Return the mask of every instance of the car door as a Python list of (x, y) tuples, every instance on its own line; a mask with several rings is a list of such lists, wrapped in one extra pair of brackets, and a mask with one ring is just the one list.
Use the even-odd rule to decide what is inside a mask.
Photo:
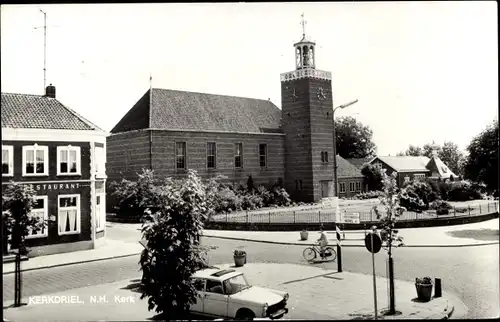
[(198, 278), (194, 278), (193, 280), (193, 284), (197, 291), (196, 303), (191, 304), (190, 309), (190, 311), (194, 312), (203, 313), (204, 311), (205, 290), (206, 281), (207, 280)]
[(229, 296), (224, 294), (223, 287), (221, 281), (207, 279), (206, 284), (204, 303), (204, 313), (217, 316), (227, 316), (228, 300)]

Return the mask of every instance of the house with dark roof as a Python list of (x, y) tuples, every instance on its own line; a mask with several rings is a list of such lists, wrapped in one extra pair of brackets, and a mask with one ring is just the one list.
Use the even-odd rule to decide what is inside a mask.
[[(1, 93), (2, 169), (2, 188), (11, 182), (32, 186), (36, 193), (36, 202), (30, 215), (35, 216), (47, 223), (41, 231), (36, 232), (30, 231), (26, 245), (32, 249), (30, 256), (34, 256), (88, 249), (96, 247), (104, 242), (105, 230), (105, 184), (106, 132), (57, 100), (54, 86), (50, 85), (46, 89), (45, 95)], [(5, 238), (3, 255), (9, 252)]]
[(360, 169), (346, 159), (342, 158), (341, 156), (337, 155), (337, 177), (339, 188), (339, 192), (338, 196), (341, 198), (347, 198), (366, 191), (366, 186), (364, 183), (364, 177), (362, 174)]
[(226, 175), (228, 182), (237, 186), (246, 184), (248, 177), (252, 176), (254, 184), (269, 186), (278, 182), (282, 183), (293, 199), (303, 201), (316, 201), (334, 194), (332, 158), (327, 157), (333, 155), (333, 134), (331, 73), (315, 69), (315, 44), (303, 36), (302, 40), (294, 44), (296, 70), (280, 74), (282, 96), (281, 109), (268, 100), (155, 88), (150, 88), (132, 107), (115, 126), (107, 140), (107, 167), (108, 181), (117, 181), (122, 178), (137, 180), (136, 174), (143, 169), (152, 169), (160, 177), (183, 177), (188, 169), (194, 169), (204, 178), (219, 175)]
[(430, 178), (434, 180), (444, 180), (444, 181), (456, 179), (457, 175), (452, 172), (437, 155), (437, 149), (433, 148), (431, 159), (425, 156), (378, 156), (369, 162), (381, 168), (386, 169), (386, 173), (389, 175), (396, 171), (397, 175), (397, 183), (400, 188), (411, 181), (418, 180), (426, 178)]
[(361, 170), (362, 169), (364, 165), (368, 164), (373, 158), (374, 157), (370, 157), (368, 158), (350, 158), (346, 159), (347, 161), (356, 167)]

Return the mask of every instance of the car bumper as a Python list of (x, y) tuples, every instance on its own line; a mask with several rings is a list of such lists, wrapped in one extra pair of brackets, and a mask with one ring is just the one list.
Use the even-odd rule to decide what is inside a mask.
[(288, 313), (288, 308), (284, 308), (269, 314), (268, 317), (271, 319), (278, 319), (282, 317), (286, 314)]

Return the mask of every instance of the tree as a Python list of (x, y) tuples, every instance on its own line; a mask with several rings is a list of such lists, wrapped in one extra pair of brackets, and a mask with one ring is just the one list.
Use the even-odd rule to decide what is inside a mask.
[(464, 178), (481, 183), (484, 183), (489, 191), (494, 192), (498, 192), (498, 166), (499, 162), (498, 158), (499, 140), (499, 127), (498, 120), (494, 120), (488, 127), (475, 137), (473, 139), (467, 147), (468, 153), (464, 166)]
[(372, 140), (373, 133), (371, 129), (359, 122), (354, 117), (347, 116), (335, 120), (336, 144), (336, 148), (337, 154), (344, 158), (365, 158), (375, 156), (376, 152), (376, 147)]
[(462, 175), (462, 163), (465, 158), (463, 153), (459, 150), (457, 145), (450, 141), (446, 141), (443, 146), (438, 153), (438, 157), (448, 166), (451, 171), (457, 175)]
[(382, 172), (383, 190), (380, 199), (380, 204), (384, 206), (384, 211), (379, 211), (377, 204), (373, 208), (378, 220), (380, 220), (381, 230), (381, 236), (383, 236), (384, 248), (388, 251), (389, 271), (389, 287), (390, 299), (388, 316), (396, 314), (395, 307), (394, 269), (392, 255), (392, 251), (393, 247), (398, 247), (403, 245), (403, 237), (398, 235), (398, 230), (395, 229), (395, 224), (399, 217), (403, 214), (406, 209), (400, 206), (401, 191), (397, 186), (396, 179), (397, 173), (393, 172), (391, 176), (386, 175), (385, 168)]
[(191, 281), (193, 273), (204, 265), (203, 254), (206, 250), (199, 245), (199, 238), (208, 208), (206, 190), (195, 170), (189, 170), (187, 180), (178, 181), (167, 178), (162, 185), (155, 186), (152, 190), (152, 204), (157, 210), (153, 212), (147, 209), (142, 230), (142, 239), (146, 241), (146, 246), (141, 255), (140, 264), (143, 271), (143, 286), (141, 299), (148, 297), (148, 310), (153, 309), (167, 319), (186, 319), (191, 304), (196, 302), (197, 291)]
[(368, 185), (368, 190), (372, 191), (375, 190), (377, 191), (382, 190), (383, 186), (382, 185), (382, 173), (380, 169), (372, 164), (365, 164), (360, 172), (364, 175), (365, 181)]
[(423, 152), (421, 148), (417, 146), (410, 145), (408, 149), (405, 151), (405, 155), (408, 156), (419, 156), (423, 155)]
[(11, 182), (2, 190), (2, 207), (3, 237), (12, 236), (8, 241), (13, 249), (17, 249), (15, 260), (15, 295), (14, 306), (21, 306), (21, 273), (20, 264), (22, 255), (27, 255), (29, 251), (24, 242), (31, 231), (35, 233), (44, 228), (47, 224), (41, 217), (29, 215), (35, 203), (36, 191), (30, 186)]

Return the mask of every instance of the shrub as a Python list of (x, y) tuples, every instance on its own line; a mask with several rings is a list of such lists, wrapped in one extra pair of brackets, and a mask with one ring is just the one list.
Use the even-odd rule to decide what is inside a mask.
[(239, 257), (246, 256), (246, 251), (242, 250), (234, 250), (234, 256)]
[(371, 190), (382, 190), (383, 188), (382, 177), (382, 173), (379, 168), (375, 166), (372, 164), (367, 164), (362, 167), (361, 172), (363, 174), (365, 181), (368, 185), (368, 189)]
[(257, 192), (256, 192), (262, 199), (264, 206), (268, 206), (272, 204), (273, 204), (273, 194), (269, 191), (263, 186), (262, 185), (257, 188)]
[(272, 198), (272, 203), (277, 205), (280, 206), (286, 206), (290, 205), (291, 201), (290, 196), (286, 191), (284, 188), (277, 188), (277, 187), (273, 189), (272, 194), (273, 200)]
[(450, 213), (449, 212), (449, 210), (453, 208), (450, 204), (443, 200), (437, 200), (431, 203), (430, 202), (429, 209), (431, 209), (436, 210), (436, 214), (438, 215), (442, 215)]
[(439, 195), (434, 190), (431, 184), (427, 181), (415, 181), (403, 188), (401, 192), (401, 205), (409, 211), (421, 212), (421, 211), (429, 209), (429, 203), (439, 199)]
[(416, 284), (433, 284), (431, 277), (424, 277), (422, 278), (416, 278)]
[(157, 179), (155, 178), (152, 170), (143, 169), (142, 173), (138, 174), (138, 179), (136, 182), (123, 179), (119, 182), (111, 182), (110, 187), (112, 191), (112, 196), (116, 197), (117, 204), (115, 208), (117, 216), (126, 217), (142, 217), (145, 211), (148, 207), (152, 207), (154, 196), (154, 191), (159, 183)]
[(215, 193), (213, 203), (214, 209), (216, 213), (223, 213), (240, 210), (242, 206), (242, 199), (238, 193), (229, 188), (225, 187)]
[(257, 194), (252, 193), (250, 194), (244, 194), (241, 198), (241, 209), (246, 210), (254, 210), (263, 207), (263, 201), (262, 197)]
[(465, 181), (455, 182), (449, 183), (450, 187), (447, 196), (447, 200), (452, 201), (466, 201), (470, 200), (481, 199), (480, 186), (471, 184)]
[(359, 200), (363, 200), (377, 198), (381, 197), (383, 193), (381, 192), (383, 191), (372, 190), (374, 191), (362, 192), (352, 197), (352, 199)]

